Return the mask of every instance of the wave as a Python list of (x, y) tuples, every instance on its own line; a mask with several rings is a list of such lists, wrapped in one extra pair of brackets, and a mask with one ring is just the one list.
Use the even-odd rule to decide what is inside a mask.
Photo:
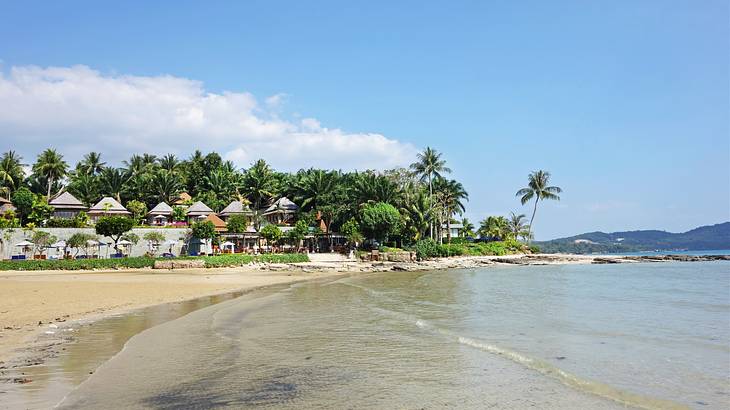
[(460, 335), (446, 329), (437, 326), (413, 315), (381, 308), (372, 308), (377, 312), (412, 323), (420, 329), (441, 335), (451, 339), (463, 345), (505, 358), (547, 377), (551, 377), (576, 390), (605, 398), (619, 403), (623, 405), (651, 410), (658, 409), (669, 409), (673, 410), (686, 409), (690, 407), (674, 402), (641, 395), (621, 390), (606, 384), (582, 378), (540, 359), (477, 339)]

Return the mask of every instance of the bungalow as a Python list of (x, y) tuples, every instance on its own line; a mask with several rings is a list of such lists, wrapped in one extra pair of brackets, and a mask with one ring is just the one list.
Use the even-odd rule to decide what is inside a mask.
[(0, 198), (0, 216), (4, 214), (9, 211), (15, 212), (17, 208), (13, 205), (11, 201), (5, 198), (1, 197)]
[(276, 201), (270, 206), (264, 210), (263, 215), (270, 224), (290, 224), (295, 214), (299, 208), (298, 206), (286, 197), (282, 197)]
[(88, 209), (83, 203), (67, 191), (65, 191), (50, 201), (49, 200), (49, 205), (54, 208), (53, 214), (52, 216), (56, 218), (65, 218), (70, 219), (76, 217), (79, 213)]
[(238, 215), (242, 215), (250, 218), (253, 214), (253, 212), (248, 205), (240, 201), (232, 201), (229, 205), (224, 208), (218, 215), (226, 222), (230, 216)]
[(447, 237), (449, 236), (449, 232), (452, 238), (455, 238), (460, 237), (461, 232), (463, 229), (463, 225), (458, 223), (454, 223), (447, 226), (447, 224), (443, 224), (442, 227), (442, 237), (446, 238)]
[(183, 192), (179, 194), (178, 199), (172, 204), (174, 205), (178, 205), (185, 206), (192, 201), (192, 197), (186, 192)]
[(225, 232), (227, 229), (226, 223), (214, 213), (212, 213), (208, 215), (203, 220), (203, 222), (209, 221), (213, 223), (216, 232), (219, 233)]
[(202, 202), (199, 201), (191, 205), (188, 209), (186, 213), (189, 224), (190, 223), (203, 219), (209, 215), (214, 213), (214, 211)]
[(113, 198), (109, 197), (105, 197), (98, 202), (98, 203), (91, 207), (88, 213), (91, 220), (95, 222), (102, 216), (131, 216), (131, 213), (117, 201)]
[(165, 202), (161, 202), (148, 212), (147, 218), (149, 225), (164, 226), (172, 222), (172, 215), (173, 211), (172, 207)]

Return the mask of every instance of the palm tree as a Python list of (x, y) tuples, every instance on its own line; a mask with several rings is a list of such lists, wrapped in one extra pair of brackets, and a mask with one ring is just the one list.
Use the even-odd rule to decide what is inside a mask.
[(90, 152), (84, 156), (77, 166), (77, 170), (88, 175), (97, 175), (102, 172), (103, 168), (105, 167), (106, 163), (101, 161), (101, 154), (96, 152)]
[(157, 160), (161, 168), (171, 172), (177, 171), (180, 165), (180, 162), (174, 154), (167, 154)]
[(4, 152), (0, 161), (0, 186), (4, 188), (8, 196), (15, 190), (19, 188), (25, 176), (25, 173), (23, 169), (24, 164), (21, 163), (22, 157), (18, 156), (15, 151), (11, 151)]
[[(439, 204), (446, 222), (447, 234), (448, 242), (451, 243), (451, 220), (453, 215), (462, 215), (465, 210), (463, 200), (468, 200), (468, 194), (460, 182), (453, 180), (447, 180), (443, 178), (438, 178), (435, 183), (437, 190), (437, 201)], [(441, 226), (439, 220), (439, 228)]]
[(122, 169), (110, 167), (107, 167), (102, 170), (100, 177), (101, 192), (105, 195), (111, 196), (121, 203), (121, 196), (129, 177)]
[(463, 218), (461, 222), (462, 226), (462, 233), (463, 237), (473, 237), (475, 228), (474, 224), (470, 222), (471, 221), (467, 218)]
[(371, 171), (362, 174), (358, 174), (353, 183), (350, 189), (351, 197), (360, 205), (371, 203), (382, 202), (397, 206), (399, 198), (399, 192), (395, 183), (385, 175), (381, 175)]
[[(421, 178), (421, 181), (427, 181), (429, 188), (429, 197), (431, 202), (431, 206), (433, 206), (433, 182), (434, 178), (442, 176), (441, 173), (449, 173), (452, 171), (446, 165), (446, 161), (441, 159), (442, 154), (430, 147), (428, 147), (422, 152), (417, 154), (417, 161), (410, 165), (410, 169)], [(433, 240), (433, 222), (430, 223), (430, 235)]]
[(562, 188), (555, 186), (549, 186), (550, 176), (550, 172), (540, 170), (529, 173), (528, 180), (528, 186), (519, 190), (515, 195), (520, 198), (521, 204), (524, 205), (534, 197), (535, 201), (532, 216), (527, 231), (528, 238), (530, 237), (538, 203), (541, 200), (547, 199), (554, 200), (561, 200), (558, 194), (562, 192)]
[(99, 177), (85, 173), (74, 173), (70, 179), (70, 183), (68, 186), (68, 191), (82, 202), (88, 207), (97, 202), (100, 198)]
[(411, 232), (413, 240), (417, 242), (427, 235), (431, 218), (431, 206), (428, 195), (421, 190), (419, 190), (415, 195), (406, 199), (401, 213), (405, 216), (407, 224), (406, 225)]
[(45, 178), (47, 183), (47, 197), (51, 198), (51, 190), (54, 180), (58, 180), (62, 178), (66, 175), (68, 167), (67, 163), (63, 160), (63, 156), (54, 149), (50, 148), (42, 152), (38, 157), (36, 162), (33, 166), (34, 173)]
[(339, 173), (311, 169), (300, 173), (298, 180), (294, 184), (293, 189), (297, 200), (302, 210), (306, 211), (311, 209), (318, 210), (320, 206), (324, 205), (322, 199), (333, 192), (336, 187), (339, 177)]
[(527, 215), (523, 214), (518, 215), (511, 211), (508, 221), (508, 226), (510, 231), (514, 237), (516, 239), (521, 236), (528, 239), (529, 235), (528, 227), (525, 221)]
[(182, 184), (177, 174), (174, 173), (165, 169), (161, 169), (153, 175), (149, 184), (150, 192), (155, 199), (156, 200), (161, 202), (172, 203), (177, 199), (182, 189)]
[(271, 198), (275, 196), (275, 188), (273, 172), (269, 165), (263, 159), (259, 159), (249, 168), (245, 174), (242, 182), (241, 191), (254, 205), (256, 211), (260, 210), (264, 203), (268, 202)]
[(495, 239), (504, 240), (507, 236), (511, 234), (509, 227), (509, 221), (502, 216), (490, 216), (480, 222), (479, 233), (481, 237)]

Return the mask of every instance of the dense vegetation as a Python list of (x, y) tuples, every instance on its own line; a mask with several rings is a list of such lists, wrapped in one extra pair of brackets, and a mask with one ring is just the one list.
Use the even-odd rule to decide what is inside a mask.
[(730, 221), (725, 223), (701, 227), (682, 233), (671, 233), (663, 231), (652, 230), (621, 232), (608, 233), (598, 232), (587, 233), (575, 236), (537, 243), (544, 252), (555, 253), (618, 253), (663, 250), (707, 250), (730, 249)]
[[(153, 266), (155, 259), (148, 257), (132, 257), (128, 258), (102, 259), (43, 260), (5, 261), (0, 261), (0, 271), (17, 270), (29, 271), (44, 270), (80, 270), (129, 268), (134, 269), (149, 268)], [(205, 267), (209, 268), (218, 267), (230, 267), (241, 266), (253, 263), (292, 263), (309, 262), (307, 254), (269, 254), (257, 255), (234, 254), (200, 257), (205, 263)], [(179, 259), (195, 259), (195, 257), (185, 257)]]

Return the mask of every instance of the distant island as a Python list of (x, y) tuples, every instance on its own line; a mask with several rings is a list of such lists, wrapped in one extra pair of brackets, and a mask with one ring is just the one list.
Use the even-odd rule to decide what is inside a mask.
[(609, 233), (599, 232), (591, 232), (569, 237), (545, 241), (534, 242), (544, 253), (576, 253), (580, 254), (595, 253), (617, 253), (651, 251), (677, 251), (686, 250), (693, 251), (730, 249), (730, 221), (719, 224), (704, 226), (682, 233), (673, 233), (656, 230), (645, 230)]

